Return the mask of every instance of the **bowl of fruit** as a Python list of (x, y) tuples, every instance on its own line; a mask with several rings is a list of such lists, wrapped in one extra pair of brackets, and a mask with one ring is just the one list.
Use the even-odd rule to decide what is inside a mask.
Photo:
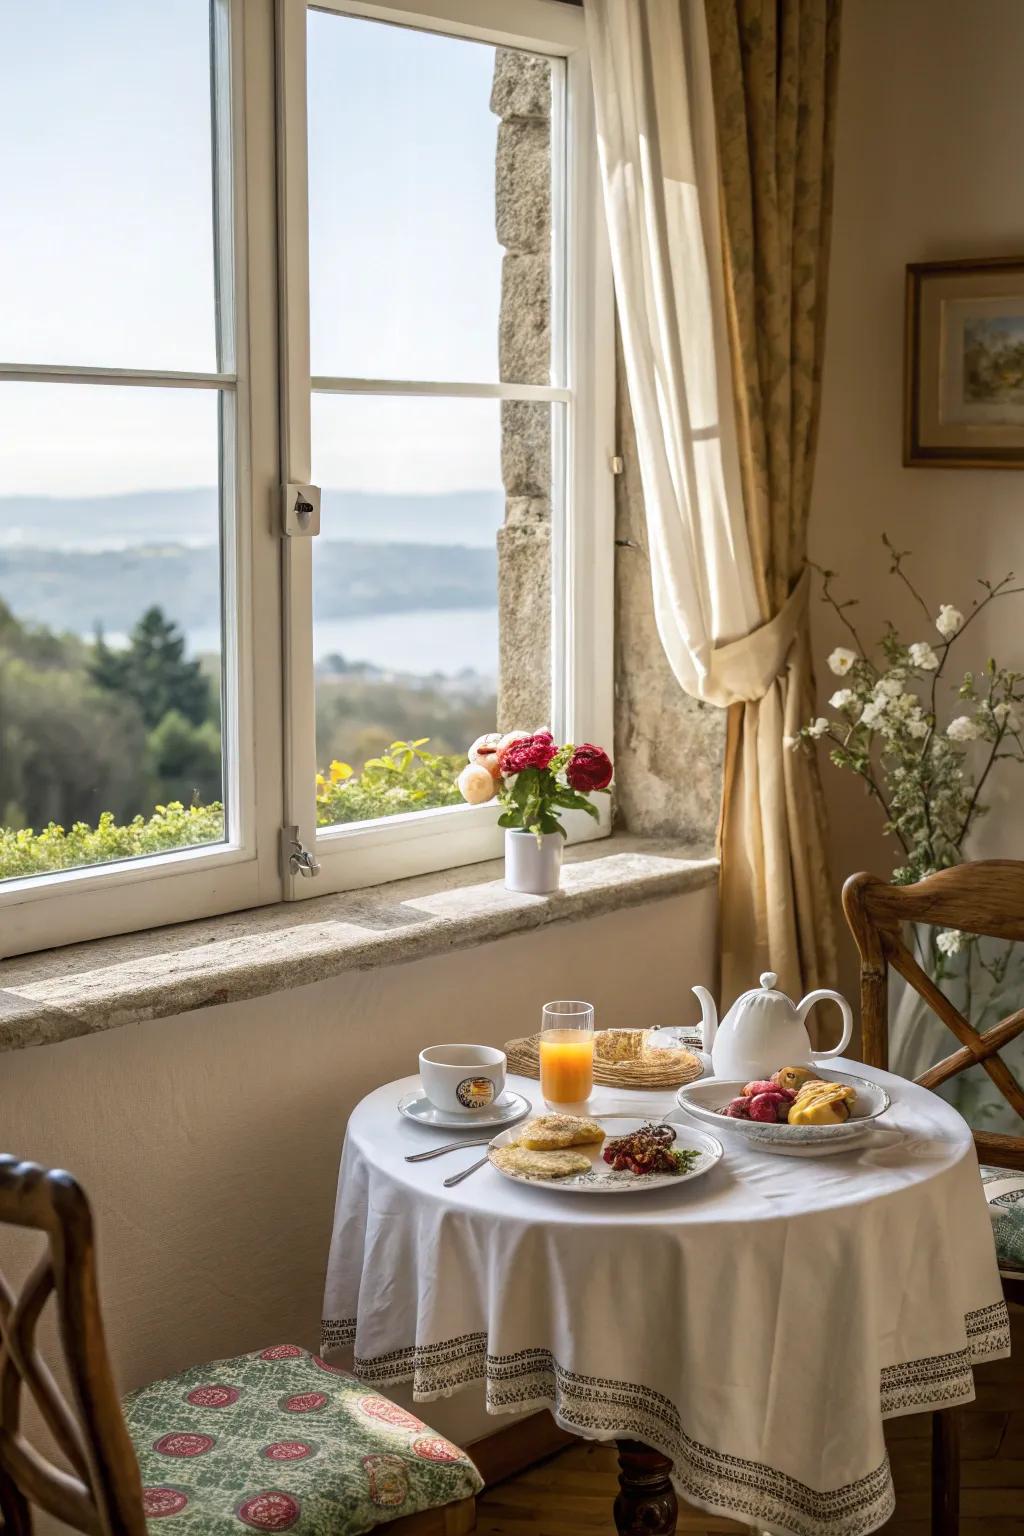
[(781, 1067), (768, 1077), (746, 1082), (709, 1078), (681, 1087), (676, 1094), (679, 1106), (702, 1121), (746, 1135), (749, 1139), (764, 1143), (812, 1145), (857, 1139), (867, 1127), (890, 1107), (890, 1096), (879, 1084), (850, 1074), (830, 1070), (826, 1079), (810, 1065)]

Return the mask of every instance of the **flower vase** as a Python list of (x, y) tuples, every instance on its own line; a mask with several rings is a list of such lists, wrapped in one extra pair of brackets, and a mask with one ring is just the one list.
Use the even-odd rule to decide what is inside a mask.
[(505, 885), (510, 890), (526, 894), (547, 895), (559, 890), (563, 841), (559, 833), (544, 834), (539, 838), (531, 831), (519, 829), (505, 829)]

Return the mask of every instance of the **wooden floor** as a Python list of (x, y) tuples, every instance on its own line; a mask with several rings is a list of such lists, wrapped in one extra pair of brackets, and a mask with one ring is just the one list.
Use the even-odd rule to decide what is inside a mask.
[[(1024, 1308), (1012, 1309), (1014, 1357), (983, 1367), (976, 1372), (977, 1401), (964, 1410), (960, 1536), (1024, 1536)], [(538, 1466), (491, 1489), (478, 1500), (478, 1536), (615, 1536), (611, 1510), (617, 1486), (615, 1450), (612, 1446), (578, 1443)], [(896, 1513), (884, 1529), (888, 1536), (929, 1536), (930, 1419), (925, 1415), (889, 1421), (886, 1432), (897, 1495)], [(747, 1527), (685, 1508), (681, 1510), (678, 1531), (693, 1536), (703, 1533), (748, 1533)]]

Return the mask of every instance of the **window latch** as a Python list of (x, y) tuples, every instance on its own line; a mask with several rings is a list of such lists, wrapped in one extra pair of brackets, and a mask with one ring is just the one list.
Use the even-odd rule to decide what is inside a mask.
[(321, 491), (318, 486), (290, 483), (282, 487), (281, 532), (285, 537), (316, 537), (320, 531)]
[(321, 865), (312, 852), (303, 846), (297, 825), (289, 825), (281, 828), (281, 872), (286, 878), (297, 876), (308, 879), (314, 878), (321, 872)]

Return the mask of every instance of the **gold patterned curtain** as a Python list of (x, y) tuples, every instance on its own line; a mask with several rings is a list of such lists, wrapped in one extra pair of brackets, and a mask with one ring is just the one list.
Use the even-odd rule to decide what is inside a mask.
[[(718, 154), (720, 210), (728, 328), (744, 508), (762, 622), (770, 622), (805, 585), (806, 538), (819, 411), (832, 200), (834, 135), (841, 0), (705, 0)], [(835, 916), (827, 874), (824, 805), (816, 761), (810, 753), (788, 750), (784, 743), (811, 716), (814, 700), (806, 600), (784, 671), (760, 699), (730, 705), (720, 839), (722, 859), (722, 993), (726, 999), (750, 984), (759, 965), (776, 971), (792, 990), (835, 981)]]

